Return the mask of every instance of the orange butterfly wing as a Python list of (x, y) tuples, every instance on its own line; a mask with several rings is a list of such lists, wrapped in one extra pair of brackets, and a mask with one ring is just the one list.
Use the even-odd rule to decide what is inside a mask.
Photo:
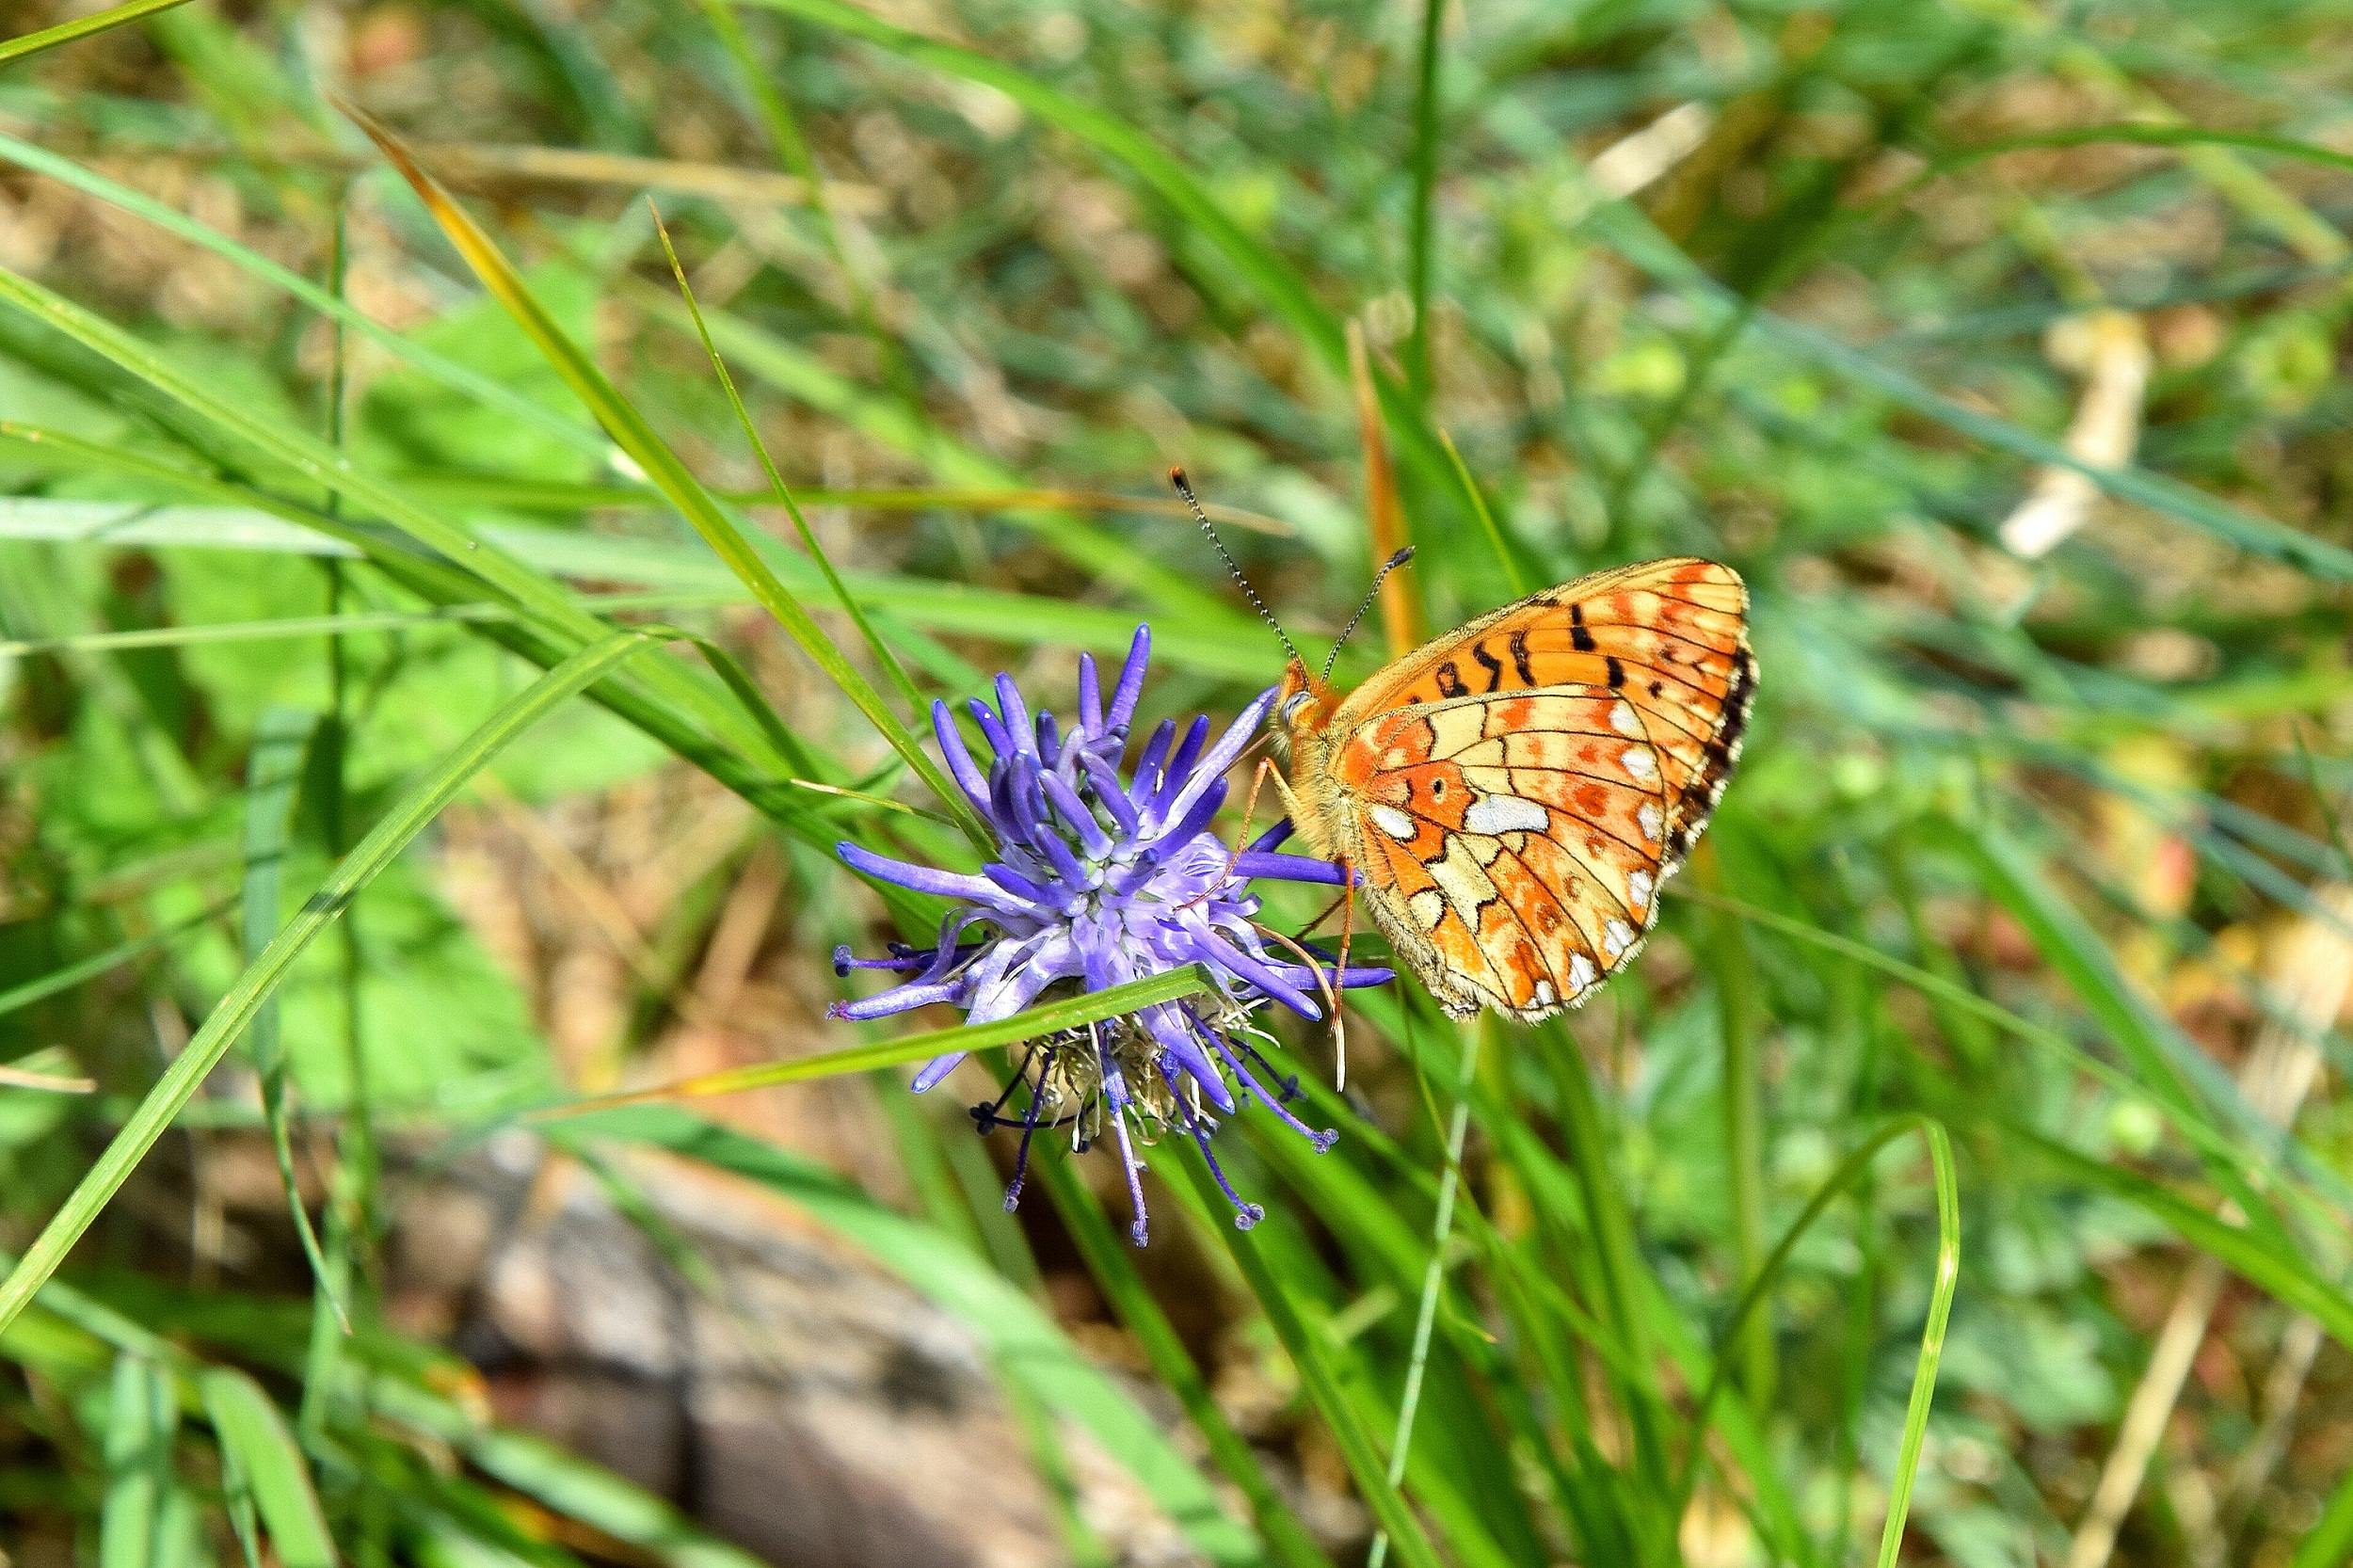
[(1483, 1002), (1529, 1021), (1580, 1001), (1637, 952), (1657, 916), (1657, 893), (1705, 824), (1739, 751), (1756, 673), (1746, 637), (1746, 589), (1731, 568), (1690, 557), (1619, 568), (1554, 588), (1481, 618), (1387, 667), (1333, 712), (1317, 750), (1324, 776), (1310, 783), (1334, 848), (1358, 864), (1374, 914), (1399, 952), (1449, 1007), (1467, 1013)]

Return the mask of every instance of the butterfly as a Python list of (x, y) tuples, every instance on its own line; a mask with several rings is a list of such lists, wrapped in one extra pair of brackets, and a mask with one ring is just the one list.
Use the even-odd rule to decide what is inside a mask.
[(1747, 589), (1731, 568), (1689, 556), (1617, 568), (1554, 587), (1482, 616), (1394, 662), (1343, 699), (1293, 654), (1274, 710), (1289, 748), (1288, 801), (1294, 827), (1318, 855), (1353, 868), (1371, 913), (1396, 952), (1450, 1013), (1468, 1016), (1484, 1004), (1528, 1023), (1577, 1005), (1637, 954), (1657, 919), (1658, 893), (1706, 825), (1740, 752), (1758, 671), (1747, 639)]

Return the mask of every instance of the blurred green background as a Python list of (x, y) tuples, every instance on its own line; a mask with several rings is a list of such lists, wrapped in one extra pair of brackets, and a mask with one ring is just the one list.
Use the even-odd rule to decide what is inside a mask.
[[(11, 6), (0, 75), (0, 1239), (43, 1289), (0, 1336), (0, 1551), (33, 1565), (1144, 1563), (2335, 1564), (2353, 1553), (2353, 1332), (2342, 1022), (2353, 968), (2350, 396), (2338, 373), (2353, 282), (2353, 16), (2317, 3), (1361, 4), (760, 0), (201, 0), (40, 40), (100, 7)], [(1565, 1023), (1461, 1031), (1403, 984), (1356, 1011), (1344, 1096), (1322, 1032), (1285, 1032), (1334, 1152), (1244, 1112), (1219, 1143), (1269, 1222), (1237, 1237), (1175, 1139), (1153, 1153), (1154, 1242), (1131, 1253), (1115, 1164), (1048, 1155), (1016, 1218), (1000, 1208), (1012, 1139), (971, 1135), (995, 1059), (915, 1099), (903, 1068), (534, 1124), (523, 1107), (884, 1040), (825, 1020), (832, 948), (923, 929), (839, 868), (833, 840), (955, 859), (919, 780), (809, 652), (838, 648), (895, 723), (914, 716), (775, 501), (662, 256), (657, 206), (734, 384), (822, 549), (924, 697), (977, 695), (997, 669), (1067, 713), (1075, 653), (1156, 633), (1145, 717), (1233, 712), (1281, 660), (1160, 482), (1181, 461), (1265, 598), (1311, 649), (1344, 621), (1395, 530), (1420, 547), (1401, 608), (1433, 630), (1601, 566), (1689, 552), (1749, 580), (1763, 692), (1741, 771), (1640, 965)], [(513, 260), (540, 338), (360, 131), (346, 105), (383, 120)], [(635, 658), (584, 700), (546, 675), (616, 626), (655, 620), (706, 639)], [(815, 639), (797, 642), (707, 541), (739, 523)], [(306, 920), (319, 933), (264, 1000), (239, 974)], [(529, 726), (489, 763), (467, 738), (499, 712)], [(1340, 664), (1356, 680), (1385, 655), (1377, 621)]]

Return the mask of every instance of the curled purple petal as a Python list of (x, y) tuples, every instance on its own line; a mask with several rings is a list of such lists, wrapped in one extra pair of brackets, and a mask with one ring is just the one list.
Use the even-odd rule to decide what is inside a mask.
[(931, 984), (912, 984), (900, 986), (856, 1001), (836, 1002), (827, 1010), (830, 1016), (847, 1021), (866, 1021), (934, 1003), (959, 1000), (964, 984), (960, 981)]
[(968, 701), (968, 709), (989, 744), (995, 757), (1000, 761), (1009, 760), (1017, 749), (1006, 726), (986, 703), (977, 698)]
[(1199, 938), (1202, 957), (1213, 966), (1242, 978), (1308, 1019), (1321, 1019), (1323, 1011), (1319, 1001), (1277, 971), (1273, 965), (1213, 932)]
[[(1209, 781), (1220, 779), (1253, 741), (1268, 709), (1272, 706), (1277, 691), (1271, 687), (1256, 700), (1193, 767), (1188, 789), (1206, 789)], [(1161, 808), (1165, 811), (1182, 810), (1185, 797), (1180, 793), (1175, 802)]]
[(947, 1077), (968, 1053), (958, 1051), (933, 1058), (919, 1071), (910, 1085), (912, 1092), (920, 1094), (926, 1092)]
[(1005, 892), (1027, 903), (1042, 904), (1048, 902), (1050, 896), (1045, 888), (1000, 863), (992, 863), (984, 868), (984, 874)]
[(1337, 863), (1306, 856), (1246, 848), (1234, 860), (1235, 874), (1245, 880), (1269, 879), (1341, 886), (1348, 883), (1348, 875)]
[(975, 810), (984, 815), (989, 811), (988, 785), (970, 755), (946, 702), (935, 700), (932, 710), (935, 734), (952, 776)]
[(1128, 724), (1141, 693), (1150, 649), (1150, 634), (1148, 625), (1140, 625), (1133, 637), (1105, 718), (1105, 728), (1114, 730), (1124, 729)]
[(1079, 730), (1081, 735), (1091, 738), (1101, 733), (1105, 728), (1101, 695), (1096, 664), (1091, 653), (1081, 651), (1078, 660)]
[(1164, 719), (1157, 726), (1138, 761), (1132, 779), (1127, 792), (1132, 801), (1140, 805), (1149, 798), (1159, 788), (1160, 772), (1178, 728), (1174, 719)]
[(1228, 790), (1226, 781), (1219, 777), (1190, 800), (1185, 814), (1165, 829), (1166, 840), (1176, 844), (1185, 844), (1204, 833), (1225, 799)]
[(1208, 715), (1199, 715), (1188, 729), (1181, 744), (1167, 762), (1150, 799), (1149, 811), (1163, 817), (1176, 798), (1198, 776), (1193, 763), (1207, 740), (1210, 726)]
[(837, 854), (851, 867), (870, 876), (918, 891), (945, 897), (982, 900), (993, 899), (997, 893), (988, 881), (982, 877), (913, 865), (878, 855), (845, 840), (837, 844)]
[(1032, 736), (1032, 725), (1019, 693), (1009, 675), (999, 674), (995, 683), (999, 711), (1006, 732), (1017, 747)]

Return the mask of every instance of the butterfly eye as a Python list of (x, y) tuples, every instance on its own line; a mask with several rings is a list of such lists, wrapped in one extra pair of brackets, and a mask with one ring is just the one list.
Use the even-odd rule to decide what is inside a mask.
[(1286, 724), (1292, 722), (1298, 712), (1309, 699), (1310, 695), (1305, 689), (1293, 694), (1284, 701), (1279, 711), (1279, 719)]

